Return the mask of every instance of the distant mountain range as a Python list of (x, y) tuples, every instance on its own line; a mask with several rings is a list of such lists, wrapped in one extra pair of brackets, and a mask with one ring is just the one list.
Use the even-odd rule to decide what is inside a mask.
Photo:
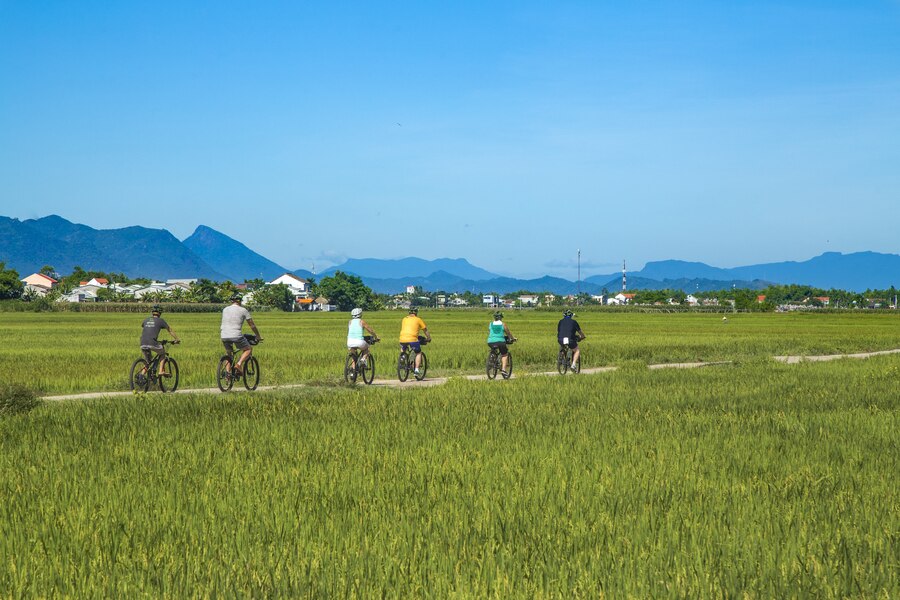
[[(76, 265), (88, 270), (125, 273), (128, 277), (229, 279), (236, 282), (259, 278), (270, 280), (289, 270), (252, 250), (242, 243), (202, 224), (182, 243), (168, 231), (137, 226), (110, 230), (99, 230), (53, 215), (24, 221), (0, 216), (0, 260), (25, 275), (51, 264), (60, 273), (70, 273)], [(869, 252), (846, 254), (830, 252), (802, 262), (793, 261), (717, 269), (704, 263), (673, 260), (650, 262), (641, 270), (627, 274), (628, 289), (681, 289), (688, 292), (738, 288), (762, 289), (771, 283), (797, 283), (826, 289), (835, 288), (862, 291), (868, 288), (883, 289), (900, 285), (900, 255)], [(595, 294), (605, 289), (613, 293), (621, 291), (621, 273), (593, 275), (579, 283), (550, 276), (534, 279), (506, 278), (473, 265), (463, 258), (427, 260), (410, 256), (402, 259), (350, 259), (315, 276), (322, 277), (341, 271), (360, 276), (368, 286), (380, 293), (404, 292), (407, 286), (419, 286), (428, 291), (508, 293), (523, 290), (569, 294), (579, 291)], [(296, 270), (294, 274), (306, 278), (314, 277), (308, 270)]]
[(75, 224), (55, 214), (44, 218), (21, 221), (0, 216), (0, 259), (24, 276), (36, 271), (45, 265), (53, 266), (59, 273), (70, 273), (76, 265), (88, 270), (123, 273), (130, 277), (148, 277), (157, 279), (176, 278), (205, 278), (220, 280), (227, 278), (189, 249), (168, 231), (137, 226), (110, 230), (99, 230), (83, 225)]

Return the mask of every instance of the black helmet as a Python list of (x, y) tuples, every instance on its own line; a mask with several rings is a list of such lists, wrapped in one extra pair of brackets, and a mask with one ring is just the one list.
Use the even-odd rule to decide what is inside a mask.
[(409, 312), (409, 314), (418, 314), (418, 307), (410, 307)]
[(499, 311), (498, 311), (493, 314), (495, 320), (501, 320), (503, 317), (503, 313)]
[(566, 317), (572, 317), (574, 313), (569, 309), (566, 309), (563, 314), (565, 318)]
[(151, 309), (151, 314), (161, 314), (161, 307), (158, 305), (153, 305)]
[(242, 300), (242, 296), (238, 293), (234, 293), (230, 298), (231, 303), (232, 302), (239, 302)]

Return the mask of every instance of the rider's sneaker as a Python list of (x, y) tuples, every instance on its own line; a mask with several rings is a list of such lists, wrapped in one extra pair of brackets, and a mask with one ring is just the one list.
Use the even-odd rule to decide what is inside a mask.
[(505, 371), (504, 370), (500, 370), (500, 372), (501, 376), (506, 377), (508, 376), (508, 373)]
[(415, 375), (419, 375), (420, 373), (419, 369), (414, 369), (414, 373)]
[(573, 362), (570, 367), (572, 371), (577, 369), (577, 363), (575, 362)]
[(361, 367), (365, 367), (366, 363), (366, 359), (364, 358), (360, 358), (358, 362), (359, 366)]

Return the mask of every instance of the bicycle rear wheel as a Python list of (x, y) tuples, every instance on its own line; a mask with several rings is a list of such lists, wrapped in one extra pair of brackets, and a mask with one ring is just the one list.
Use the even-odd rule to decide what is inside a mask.
[(345, 360), (344, 371), (344, 376), (345, 382), (351, 383), (355, 383), (357, 378), (356, 361), (356, 357), (352, 353), (348, 353)]
[(503, 379), (508, 379), (511, 377), (513, 369), (513, 361), (512, 354), (508, 352), (507, 357), (507, 367), (506, 371), (502, 375)]
[(246, 389), (252, 391), (257, 388), (260, 378), (260, 369), (258, 361), (255, 356), (251, 356), (244, 364), (243, 375), (243, 382)]
[(397, 372), (399, 381), (404, 382), (407, 380), (410, 372), (409, 354), (405, 352), (401, 352), (398, 358), (397, 368)]
[(129, 379), (130, 387), (133, 391), (140, 392), (146, 392), (149, 386), (149, 373), (147, 361), (142, 358), (139, 358), (133, 362), (129, 374)]
[(222, 392), (227, 392), (233, 387), (233, 379), (231, 369), (232, 365), (231, 360), (228, 356), (222, 356), (219, 361), (216, 374), (217, 384), (219, 388)]
[(498, 361), (498, 355), (492, 350), (489, 354), (486, 361), (486, 373), (489, 380), (493, 380), (496, 376), (498, 372), (499, 368)]
[(426, 355), (423, 350), (420, 354), (422, 359), (420, 369), (419, 367), (419, 372), (415, 377), (417, 381), (421, 381), (425, 378), (427, 371), (428, 364)]
[(368, 385), (372, 384), (375, 374), (375, 359), (373, 355), (369, 353), (362, 368), (362, 375), (364, 383)]
[(172, 376), (168, 377), (158, 376), (158, 383), (159, 387), (162, 392), (173, 392), (177, 389), (179, 381), (179, 366), (174, 358), (170, 357), (166, 359), (166, 370)]
[(557, 369), (560, 374), (565, 374), (568, 369), (568, 358), (566, 349), (561, 349), (558, 354), (557, 359)]

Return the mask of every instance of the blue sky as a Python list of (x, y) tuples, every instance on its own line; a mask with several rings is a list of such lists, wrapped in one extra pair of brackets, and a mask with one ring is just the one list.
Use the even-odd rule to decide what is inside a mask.
[(101, 229), (137, 224), (167, 229), (183, 239), (200, 223), (220, 230), (289, 268), (322, 268), (348, 257), (463, 257), (494, 272), (520, 276), (550, 274), (573, 278), (576, 250), (582, 249), (582, 276), (616, 271), (624, 258), (635, 271), (647, 261), (676, 258), (726, 267), (780, 260), (804, 260), (825, 251), (900, 251), (900, 1), (556, 2), (363, 3), (239, 2), (0, 2), (0, 214), (26, 219), (54, 213)]

